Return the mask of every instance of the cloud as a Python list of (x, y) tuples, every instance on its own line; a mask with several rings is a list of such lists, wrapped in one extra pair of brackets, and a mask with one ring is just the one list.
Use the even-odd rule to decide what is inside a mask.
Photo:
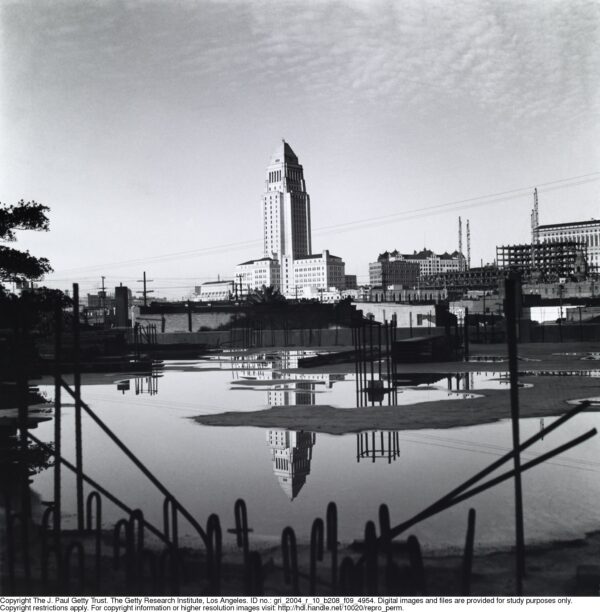
[(270, 101), (283, 100), (340, 109), (367, 103), (394, 118), (411, 114), (423, 117), (441, 115), (449, 108), (463, 108), (486, 114), (505, 129), (520, 126), (528, 120), (544, 121), (550, 128), (585, 122), (592, 126), (600, 109), (600, 3), (581, 0), (528, 1), (488, 0), (445, 2), (426, 0), (395, 2), (390, 0), (287, 2), (163, 2), (50, 3), (46, 5), (23, 2), (6, 5), (1, 14), (6, 37), (3, 59), (10, 68), (9, 84), (20, 75), (43, 90), (80, 88), (93, 90), (114, 86), (168, 99), (185, 90), (198, 103), (210, 104), (216, 98), (253, 97)]

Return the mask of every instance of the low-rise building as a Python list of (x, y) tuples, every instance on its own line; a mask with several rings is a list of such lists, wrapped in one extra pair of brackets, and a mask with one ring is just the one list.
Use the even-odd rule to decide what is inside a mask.
[(280, 287), (280, 265), (277, 259), (266, 257), (263, 258), (244, 262), (236, 266), (236, 275), (239, 291), (244, 294), (252, 290), (261, 288), (263, 285), (268, 287), (271, 286), (277, 289)]
[(532, 229), (533, 243), (541, 244), (548, 243), (557, 243), (574, 242), (585, 246), (588, 264), (592, 271), (597, 272), (600, 268), (600, 220), (594, 220), (541, 225), (537, 225), (537, 214)]
[(289, 294), (296, 293), (296, 288), (307, 287), (326, 290), (330, 288), (334, 288), (340, 290), (345, 288), (345, 264), (341, 258), (330, 254), (328, 250), (324, 250), (321, 254), (312, 254), (296, 258), (293, 262), (293, 281), (294, 287), (293, 291), (288, 291)]
[[(411, 254), (403, 254), (396, 250), (391, 252), (385, 252), (378, 257), (377, 263), (387, 262), (388, 265), (397, 262), (401, 262), (418, 265), (418, 278), (434, 274), (463, 271), (467, 269), (466, 259), (463, 254), (456, 251), (450, 254), (449, 253), (437, 254), (432, 251), (424, 248), (420, 253), (415, 251)], [(370, 275), (372, 264), (374, 273), (377, 274), (377, 270), (381, 268), (382, 274), (382, 283), (370, 283), (372, 284), (387, 284), (410, 285), (409, 277), (413, 274), (410, 268), (404, 267), (397, 265), (396, 269), (401, 276), (406, 274), (406, 281), (400, 280), (391, 282), (385, 278), (385, 267), (378, 268), (376, 265), (370, 263)], [(394, 267), (389, 265), (388, 269), (390, 275), (394, 274)]]
[(197, 301), (206, 302), (228, 301), (235, 297), (235, 285), (233, 280), (219, 280), (217, 281), (208, 281), (200, 285), (195, 287), (195, 296)]
[(347, 289), (357, 289), (357, 276), (355, 275), (347, 275), (347, 273), (344, 277), (344, 288)]
[(411, 287), (415, 285), (419, 277), (420, 267), (418, 263), (406, 261), (393, 256), (386, 252), (378, 257), (378, 260), (369, 264), (369, 281), (372, 286), (377, 287), (386, 287), (392, 285), (402, 287)]

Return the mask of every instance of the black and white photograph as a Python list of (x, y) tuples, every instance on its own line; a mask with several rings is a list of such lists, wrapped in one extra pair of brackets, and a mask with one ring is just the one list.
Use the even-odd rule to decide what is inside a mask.
[(600, 255), (600, 0), (0, 0), (0, 595), (8, 597), (51, 597), (107, 605), (122, 596), (132, 607), (169, 598), (266, 597), (275, 612), (286, 598), (307, 596), (338, 611), (357, 598), (374, 611), (409, 600), (437, 603), (473, 597), (485, 603), (591, 604), (600, 596)]

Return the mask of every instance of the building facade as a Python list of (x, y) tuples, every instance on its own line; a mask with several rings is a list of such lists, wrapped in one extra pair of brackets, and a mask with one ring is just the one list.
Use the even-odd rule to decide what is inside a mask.
[(600, 220), (585, 221), (542, 225), (538, 225), (534, 230), (534, 242), (538, 244), (549, 243), (563, 243), (567, 242), (579, 244), (582, 249), (585, 248), (587, 261), (590, 271), (594, 272), (598, 272), (600, 268)]
[(195, 295), (197, 300), (204, 302), (227, 301), (231, 300), (235, 293), (234, 281), (230, 280), (225, 280), (223, 281), (209, 281), (195, 287)]
[(283, 256), (300, 257), (311, 253), (311, 236), (310, 199), (306, 189), (302, 166), (289, 144), (282, 140), (272, 157), (266, 173), (265, 188), (262, 198), (262, 207), (264, 256), (279, 259)]
[(345, 264), (341, 258), (330, 254), (328, 250), (324, 250), (321, 254), (311, 254), (297, 258), (293, 263), (293, 278), (294, 288), (307, 287), (319, 289), (326, 289), (330, 288), (343, 289), (345, 281)]
[[(400, 253), (396, 250), (391, 252), (385, 252), (378, 257), (377, 263), (387, 262), (389, 264), (400, 262), (410, 263), (418, 265), (418, 277), (421, 278), (426, 276), (448, 272), (459, 272), (467, 269), (467, 264), (466, 259), (463, 254), (456, 251), (451, 254), (445, 253), (441, 254), (437, 254), (430, 250), (426, 249), (410, 254), (404, 254)], [(383, 279), (386, 284), (406, 284), (400, 281), (393, 283)], [(376, 267), (373, 274), (377, 275)], [(393, 269), (390, 265), (390, 273)]]
[(237, 286), (242, 286), (244, 292), (264, 286), (273, 286), (288, 298), (301, 297), (305, 289), (323, 291), (334, 288), (338, 291), (345, 287), (345, 264), (341, 258), (330, 254), (328, 250), (312, 254), (310, 199), (306, 189), (302, 165), (289, 144), (283, 140), (272, 156), (266, 172), (265, 189), (262, 197), (263, 243), (264, 257), (239, 264), (236, 269)]
[(404, 288), (412, 287), (416, 284), (419, 277), (420, 267), (418, 263), (402, 260), (385, 254), (378, 257), (378, 262), (373, 262), (369, 264), (369, 282), (371, 286), (380, 287), (392, 285)]
[(586, 221), (581, 221), (551, 224), (539, 224), (538, 194), (536, 188), (533, 195), (534, 203), (531, 215), (531, 224), (532, 244), (575, 242), (585, 251), (587, 264), (589, 272), (596, 273), (600, 270), (600, 220), (593, 219)]
[(272, 286), (276, 288), (280, 288), (280, 265), (277, 260), (269, 257), (264, 257), (260, 259), (244, 262), (236, 266), (236, 278), (240, 293), (245, 294), (255, 289), (260, 289), (263, 285), (268, 287)]

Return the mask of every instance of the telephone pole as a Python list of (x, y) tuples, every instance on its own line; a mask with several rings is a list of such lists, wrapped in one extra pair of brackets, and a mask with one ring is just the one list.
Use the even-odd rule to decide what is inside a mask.
[(242, 298), (243, 288), (242, 281), (243, 275), (241, 274), (237, 274), (236, 277), (239, 281), (239, 296), (238, 293), (238, 283), (234, 282), (236, 298), (236, 302), (237, 301)]
[(153, 282), (153, 280), (149, 279), (146, 278), (146, 273), (144, 270), (143, 275), (143, 279), (135, 281), (138, 282), (142, 282), (143, 284), (143, 289), (140, 291), (136, 291), (136, 293), (142, 293), (143, 295), (143, 304), (145, 308), (147, 305), (147, 294), (153, 292), (153, 290), (148, 290), (147, 287), (147, 283), (149, 282)]

